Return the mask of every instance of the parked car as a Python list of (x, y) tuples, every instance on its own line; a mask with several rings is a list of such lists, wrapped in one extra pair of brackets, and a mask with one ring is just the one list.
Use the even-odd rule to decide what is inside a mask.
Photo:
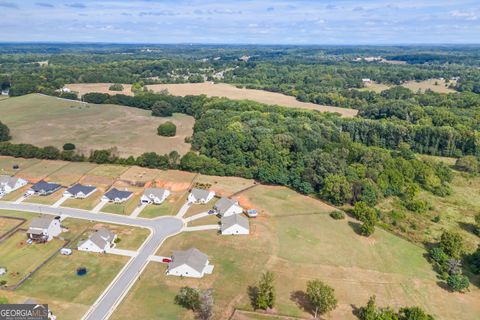
[(167, 258), (163, 258), (162, 261), (164, 263), (170, 263), (172, 260), (173, 259)]
[(215, 210), (211, 209), (209, 211), (208, 209), (208, 214), (214, 214), (217, 212)]

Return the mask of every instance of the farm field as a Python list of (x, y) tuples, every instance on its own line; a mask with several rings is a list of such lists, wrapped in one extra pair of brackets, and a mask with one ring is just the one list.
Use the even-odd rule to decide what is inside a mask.
[(451, 83), (455, 84), (455, 81), (451, 81), (450, 83), (446, 83), (445, 80), (437, 79), (428, 79), (430, 80), (418, 81), (420, 82), (414, 81), (409, 81), (402, 84), (402, 86), (406, 87), (414, 92), (421, 91), (423, 92), (428, 89), (438, 93), (450, 93), (457, 92), (453, 89), (448, 88), (448, 85)]
[[(324, 112), (336, 112), (346, 117), (353, 117), (359, 112), (354, 109), (349, 109), (303, 102), (297, 100), (292, 96), (261, 90), (238, 88), (233, 85), (222, 83), (215, 84), (210, 82), (202, 83), (166, 84), (147, 85), (148, 89), (158, 92), (166, 89), (170, 94), (178, 96), (195, 95), (205, 95), (211, 97), (224, 97), (236, 100), (252, 100), (260, 103), (269, 104), (274, 104), (289, 107), (316, 110)], [(111, 83), (99, 83), (95, 84), (89, 83), (70, 84), (64, 85), (70, 89), (78, 92), (82, 95), (89, 92), (97, 92), (114, 94), (122, 92), (110, 91), (108, 89)], [(123, 84), (125, 89), (123, 94), (132, 94), (128, 85)]]
[[(159, 250), (159, 255), (170, 255), (173, 250), (195, 247), (208, 255), (211, 262), (215, 267), (213, 274), (200, 279), (184, 279), (164, 276), (165, 265), (157, 263), (150, 263), (144, 276), (136, 283), (123, 304), (113, 315), (113, 319), (129, 319), (134, 315), (146, 318), (167, 319), (178, 313), (178, 318), (193, 319), (193, 314), (173, 304), (174, 296), (182, 286), (189, 286), (215, 289), (216, 319), (223, 319), (229, 316), (234, 307), (251, 310), (247, 293), (247, 286), (256, 284), (262, 271), (271, 270), (277, 275), (277, 305), (275, 311), (285, 315), (309, 317), (290, 296), (297, 291), (305, 289), (307, 280), (318, 278), (335, 288), (339, 304), (338, 308), (329, 315), (328, 319), (355, 319), (352, 313), (352, 306), (358, 307), (365, 304), (371, 295), (376, 294), (378, 305), (389, 305), (396, 308), (406, 305), (420, 305), (439, 319), (476, 319), (480, 311), (480, 305), (476, 302), (480, 297), (480, 290), (473, 285), (468, 294), (452, 294), (438, 286), (436, 275), (424, 256), (426, 250), (378, 228), (371, 238), (366, 239), (354, 233), (356, 222), (349, 219), (339, 221), (331, 219), (328, 214), (333, 208), (312, 198), (305, 197), (285, 188), (277, 187), (259, 186), (240, 195), (260, 211), (259, 217), (251, 220), (252, 235), (245, 237), (221, 237), (214, 231), (185, 233), (169, 238)], [(165, 308), (153, 308), (155, 304), (165, 305)]]
[[(103, 105), (85, 104), (80, 102), (63, 100), (52, 97), (35, 94), (31, 94), (13, 98), (3, 102), (0, 111), (0, 119), (11, 128), (12, 143), (28, 143), (40, 146), (52, 145), (60, 149), (65, 143), (70, 142), (76, 145), (78, 151), (88, 155), (91, 149), (107, 149), (116, 147), (120, 156), (137, 156), (145, 152), (152, 151), (162, 154), (175, 150), (182, 154), (190, 150), (190, 145), (184, 142), (184, 138), (192, 135), (194, 121), (193, 117), (181, 114), (175, 114), (171, 117), (152, 117), (149, 111), (117, 105)], [(162, 137), (157, 135), (157, 129), (158, 125), (167, 121), (171, 121), (177, 125), (177, 137)], [(42, 123), (41, 127), (37, 123)]]

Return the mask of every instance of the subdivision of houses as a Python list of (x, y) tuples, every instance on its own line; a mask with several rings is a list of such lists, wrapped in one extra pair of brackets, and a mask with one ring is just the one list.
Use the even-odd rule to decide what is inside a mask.
[(166, 198), (170, 195), (170, 191), (165, 189), (159, 188), (147, 188), (139, 201), (143, 204), (160, 204), (165, 201)]
[(84, 251), (100, 253), (105, 253), (107, 249), (113, 247), (116, 235), (108, 229), (102, 228), (95, 232), (90, 235), (87, 239), (79, 243), (77, 249), (81, 251)]
[(25, 193), (28, 195), (33, 195), (33, 194), (42, 196), (46, 196), (51, 194), (61, 189), (61, 185), (60, 184), (52, 183), (47, 182), (43, 180), (41, 180), (30, 187), (30, 189)]
[(128, 200), (133, 194), (132, 192), (119, 190), (115, 188), (112, 188), (102, 196), (102, 200), (117, 203), (122, 203)]
[(1, 176), (0, 177), (0, 197), (5, 195), (18, 189), (24, 186), (28, 183), (27, 181), (21, 178), (13, 177), (7, 175), (3, 175)]
[(221, 199), (216, 202), (214, 206), (214, 211), (215, 209), (216, 213), (223, 217), (239, 214), (243, 212), (243, 208), (239, 205), (238, 201), (224, 197), (221, 198)]
[(233, 214), (235, 215), (225, 216), (221, 218), (221, 226), (220, 230), (222, 235), (248, 235), (250, 232), (249, 225), (249, 221), (246, 217), (241, 214)]
[(171, 262), (168, 263), (168, 267), (166, 271), (167, 275), (181, 276), (186, 277), (200, 278), (207, 274), (211, 274), (213, 270), (214, 266), (209, 264), (208, 256), (201, 252), (195, 248), (191, 248), (184, 251), (174, 251), (173, 253)]
[(203, 204), (208, 203), (215, 196), (215, 192), (213, 191), (195, 188), (193, 188), (190, 193), (188, 197), (188, 202), (192, 203)]
[(92, 194), (96, 191), (96, 187), (92, 186), (86, 186), (79, 183), (77, 183), (72, 186), (66, 190), (63, 194), (65, 197), (82, 199), (86, 198)]
[(33, 218), (27, 231), (27, 236), (34, 241), (39, 242), (44, 242), (51, 241), (53, 238), (58, 236), (62, 231), (59, 217), (54, 218), (46, 216), (40, 217)]

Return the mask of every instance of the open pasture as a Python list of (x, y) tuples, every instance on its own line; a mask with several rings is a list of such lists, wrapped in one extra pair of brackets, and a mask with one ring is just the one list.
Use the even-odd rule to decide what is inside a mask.
[[(20, 177), (32, 183), (34, 183), (47, 178), (50, 175), (61, 169), (63, 167), (69, 164), (69, 162), (54, 160), (42, 160), (33, 164), (25, 168), (16, 174), (16, 176)], [(49, 180), (49, 182), (57, 182), (55, 181)]]
[[(9, 99), (3, 102), (0, 111), (0, 119), (11, 129), (12, 143), (29, 143), (38, 146), (47, 146), (51, 145), (61, 149), (64, 144), (69, 142), (75, 144), (78, 151), (87, 155), (94, 149), (106, 149), (115, 148), (120, 156), (137, 156), (145, 152), (153, 151), (162, 154), (175, 150), (181, 154), (185, 153), (190, 150), (190, 144), (184, 142), (185, 138), (192, 135), (194, 121), (193, 117), (181, 114), (175, 114), (171, 117), (152, 117), (150, 111), (115, 105), (103, 105), (87, 104), (77, 101), (72, 101), (36, 94), (31, 94)], [(177, 135), (173, 137), (162, 137), (157, 135), (157, 126), (167, 121), (171, 121), (177, 125)]]
[[(358, 112), (358, 110), (342, 108), (298, 101), (295, 97), (269, 91), (252, 89), (238, 88), (236, 86), (224, 83), (217, 83), (205, 82), (203, 83), (162, 84), (148, 85), (147, 88), (156, 92), (167, 90), (170, 94), (178, 96), (195, 95), (205, 95), (209, 97), (224, 97), (235, 100), (250, 100), (266, 104), (271, 104), (304, 109), (315, 110), (323, 112), (335, 112), (347, 117), (354, 117)], [(113, 91), (107, 90), (111, 84), (107, 83), (79, 83), (75, 84), (69, 84), (65, 86), (71, 89), (78, 92), (82, 95), (89, 92), (96, 92), (114, 94), (122, 93), (132, 95), (129, 85), (124, 84), (124, 92)]]

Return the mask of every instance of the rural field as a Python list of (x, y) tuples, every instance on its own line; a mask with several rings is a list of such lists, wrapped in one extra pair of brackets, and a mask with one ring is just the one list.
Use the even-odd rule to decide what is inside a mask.
[[(195, 247), (207, 254), (211, 263), (215, 266), (214, 273), (199, 280), (164, 276), (165, 265), (150, 263), (143, 277), (136, 283), (123, 304), (113, 315), (113, 319), (131, 319), (134, 315), (145, 318), (170, 319), (176, 315), (181, 319), (193, 319), (193, 314), (174, 304), (174, 296), (182, 286), (190, 286), (215, 289), (216, 319), (226, 319), (235, 307), (251, 311), (247, 292), (248, 286), (255, 285), (263, 271), (270, 270), (276, 273), (277, 301), (276, 312), (284, 315), (310, 317), (298, 304), (294, 296), (306, 288), (306, 281), (317, 278), (334, 287), (339, 301), (339, 307), (329, 315), (327, 319), (353, 319), (352, 306), (358, 307), (366, 303), (370, 295), (376, 294), (378, 303), (395, 307), (407, 305), (421, 305), (438, 319), (477, 319), (480, 309), (477, 302), (480, 297), (480, 290), (474, 286), (468, 294), (452, 294), (438, 286), (436, 275), (425, 258), (424, 249), (378, 228), (373, 237), (367, 239), (354, 233), (357, 223), (350, 219), (335, 221), (327, 215), (333, 208), (317, 200), (302, 196), (286, 188), (259, 186), (240, 195), (241, 204), (246, 203), (260, 210), (260, 216), (251, 222), (252, 235), (245, 237), (223, 237), (212, 231), (185, 233), (169, 238), (159, 250), (159, 255), (170, 255), (173, 250)], [(245, 317), (240, 319), (261, 319), (262, 317)], [(154, 308), (161, 304), (163, 308)]]
[[(272, 104), (290, 107), (315, 110), (326, 112), (336, 112), (345, 117), (353, 117), (359, 112), (354, 109), (341, 108), (298, 101), (295, 97), (277, 93), (261, 90), (238, 88), (233, 85), (222, 83), (215, 84), (210, 82), (203, 83), (166, 84), (147, 85), (148, 89), (158, 92), (166, 89), (170, 94), (178, 96), (195, 95), (205, 95), (211, 97), (224, 97), (235, 100), (250, 100), (266, 104)], [(124, 84), (124, 92), (114, 91), (107, 90), (112, 83), (99, 83), (95, 84), (91, 83), (79, 83), (75, 84), (66, 84), (65, 86), (73, 91), (77, 91), (81, 95), (90, 92), (95, 92), (115, 94), (120, 93), (132, 95), (129, 85)]]
[[(190, 145), (184, 142), (185, 138), (192, 135), (194, 122), (193, 117), (181, 114), (175, 114), (171, 117), (151, 117), (149, 111), (117, 105), (97, 105), (59, 99), (52, 97), (35, 94), (31, 94), (23, 96), (12, 98), (2, 102), (0, 110), (0, 119), (11, 128), (12, 143), (28, 143), (40, 146), (52, 145), (61, 149), (64, 144), (68, 142), (74, 143), (79, 151), (88, 155), (91, 149), (106, 149), (116, 147), (120, 156), (137, 156), (145, 152), (152, 151), (162, 154), (175, 150), (181, 154), (185, 153), (190, 150)], [(173, 137), (162, 137), (157, 135), (157, 125), (171, 120), (177, 127), (177, 135)]]
[(446, 83), (445, 80), (437, 79), (428, 79), (430, 80), (418, 81), (408, 81), (401, 85), (415, 92), (419, 91), (423, 92), (428, 89), (438, 93), (450, 93), (457, 92), (453, 89), (448, 88), (448, 85), (452, 83), (455, 85), (456, 81), (450, 81), (450, 83)]

